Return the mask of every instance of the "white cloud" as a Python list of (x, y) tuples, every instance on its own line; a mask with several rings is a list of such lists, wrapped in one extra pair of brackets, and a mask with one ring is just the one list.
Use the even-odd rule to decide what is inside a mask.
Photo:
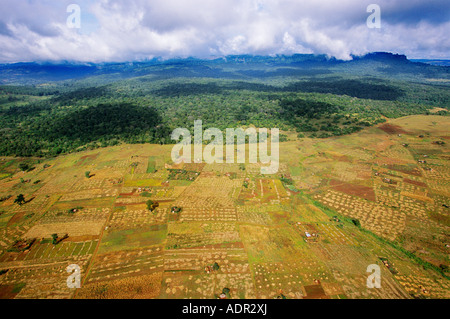
[[(440, 0), (428, 1), (426, 7), (419, 1), (400, 0), (396, 1), (380, 0), (382, 29), (368, 29), (366, 24), (368, 0), (328, 0), (324, 1), (310, 0), (191, 0), (187, 1), (177, 0), (46, 0), (27, 2), (12, 0), (2, 0), (2, 11), (0, 15), (0, 62), (43, 60), (116, 61), (143, 59), (155, 56), (201, 56), (229, 54), (322, 53), (342, 59), (349, 59), (351, 54), (362, 54), (372, 51), (391, 51), (407, 54), (412, 57), (434, 57), (448, 58), (450, 47), (448, 36), (450, 18), (444, 12), (450, 12), (450, 3)], [(70, 29), (65, 25), (67, 16), (66, 8), (69, 3), (78, 3), (82, 11), (81, 29)]]

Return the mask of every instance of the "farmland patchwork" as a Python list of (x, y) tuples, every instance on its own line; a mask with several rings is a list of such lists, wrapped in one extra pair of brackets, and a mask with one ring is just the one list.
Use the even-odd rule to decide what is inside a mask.
[[(263, 171), (270, 161), (247, 160), (255, 143), (226, 144), (226, 157), (219, 150), (223, 146), (194, 144), (194, 160), (177, 160), (190, 158), (191, 144), (178, 144), (185, 154), (172, 160), (174, 152), (170, 145), (126, 144), (79, 152), (46, 160), (27, 158), (2, 158), (0, 164), (9, 163), (0, 184), (0, 298), (333, 298), (450, 298), (449, 262), (450, 226), (450, 181), (448, 121), (446, 117), (418, 115), (395, 119), (350, 135), (323, 139), (297, 138), (271, 145), (273, 171)], [(68, 287), (69, 265), (79, 265), (80, 288)], [(380, 276), (380, 288), (368, 286), (369, 270)], [(27, 171), (9, 169), (25, 162), (35, 168)], [(218, 138), (220, 131), (210, 131), (206, 136)], [(16, 201), (19, 194), (23, 194), (24, 202)], [(217, 147), (211, 161), (211, 147)]]

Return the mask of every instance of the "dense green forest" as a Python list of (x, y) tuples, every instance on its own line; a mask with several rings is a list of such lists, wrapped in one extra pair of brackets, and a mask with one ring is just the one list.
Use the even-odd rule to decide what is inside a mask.
[(202, 119), (204, 128), (215, 127), (221, 129), (251, 125), (297, 132), (299, 136), (317, 137), (321, 138), (351, 133), (392, 118), (413, 114), (427, 114), (431, 112), (447, 116), (448, 112), (435, 108), (450, 109), (450, 67), (414, 63), (401, 56), (384, 53), (369, 55), (346, 62), (320, 56), (304, 55), (269, 57), (235, 56), (213, 60), (185, 59), (97, 65), (74, 65), (22, 64), (0, 66), (0, 119), (0, 155), (17, 156), (53, 156), (63, 153), (113, 145), (120, 143), (171, 143), (170, 134), (174, 128), (181, 127), (192, 129), (194, 120)]

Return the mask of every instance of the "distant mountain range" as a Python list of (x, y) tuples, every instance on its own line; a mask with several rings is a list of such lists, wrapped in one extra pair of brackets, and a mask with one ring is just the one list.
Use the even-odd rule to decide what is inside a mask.
[(436, 59), (432, 60), (428, 59), (411, 59), (412, 62), (417, 62), (429, 64), (439, 66), (450, 66), (450, 60), (442, 60)]
[[(373, 63), (373, 71), (384, 73), (390, 76), (401, 74), (420, 74), (425, 77), (439, 77), (449, 79), (450, 61), (446, 60), (408, 60), (406, 56), (384, 52), (376, 52), (360, 56), (355, 56), (349, 61), (344, 61), (322, 55), (303, 54), (267, 56), (241, 55), (234, 55), (211, 59), (186, 58), (164, 60), (157, 58), (148, 61), (107, 63), (85, 63), (64, 61), (60, 62), (26, 62), (6, 64), (0, 64), (0, 84), (36, 84), (55, 81), (73, 80), (102, 75), (116, 74), (121, 78), (127, 78), (154, 74), (162, 78), (170, 68), (170, 77), (200, 77), (246, 79), (253, 77), (281, 76), (285, 75), (292, 76), (300, 69), (303, 75), (307, 69), (326, 72), (333, 67), (348, 68), (357, 73), (359, 67), (364, 66), (367, 73), (367, 64)], [(264, 71), (264, 66), (283, 68), (282, 72), (277, 73)]]

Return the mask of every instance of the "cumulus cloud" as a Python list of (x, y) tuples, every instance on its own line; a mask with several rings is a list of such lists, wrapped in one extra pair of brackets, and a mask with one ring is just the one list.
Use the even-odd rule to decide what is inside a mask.
[[(310, 53), (325, 54), (341, 59), (350, 59), (352, 54), (362, 54), (373, 51), (387, 51), (406, 54), (412, 58), (449, 58), (450, 44), (447, 33), (450, 28), (450, 2), (443, 0), (420, 1), (416, 0), (378, 1), (381, 11), (381, 29), (371, 29), (367, 27), (366, 20), (370, 13), (365, 12), (367, 7), (373, 0), (182, 0), (49, 0), (32, 1), (2, 0), (2, 9), (0, 13), (0, 62), (32, 61), (41, 60), (110, 61), (140, 60), (160, 56), (164, 57), (189, 56), (206, 57), (233, 54), (277, 54)], [(68, 16), (66, 9), (73, 2), (81, 7), (81, 29), (71, 29), (65, 24)]]

